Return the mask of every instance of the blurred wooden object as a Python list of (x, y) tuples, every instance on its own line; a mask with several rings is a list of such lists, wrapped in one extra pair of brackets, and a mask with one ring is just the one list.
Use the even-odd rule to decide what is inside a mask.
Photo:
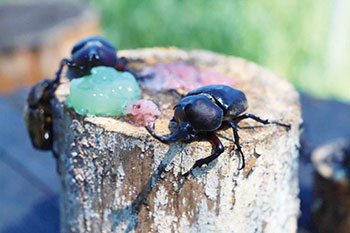
[(70, 52), (74, 44), (83, 37), (94, 35), (99, 32), (99, 20), (96, 14), (89, 8), (81, 4), (66, 2), (27, 2), (11, 4), (0, 4), (0, 93), (10, 92), (19, 87), (32, 85), (40, 80), (50, 77), (54, 77), (59, 65), (60, 60), (64, 57), (70, 57)]
[[(232, 129), (220, 131), (219, 135), (225, 149), (218, 159), (197, 171), (185, 182), (181, 183), (181, 176), (199, 159), (209, 156), (212, 152), (212, 146), (209, 142), (177, 143), (166, 145), (151, 137), (144, 127), (137, 127), (124, 121), (109, 117), (82, 117), (63, 104), (69, 92), (69, 83), (62, 84), (56, 92), (56, 98), (52, 100), (54, 123), (54, 150), (59, 156), (59, 167), (62, 185), (61, 198), (61, 232), (286, 232), (295, 233), (297, 229), (297, 219), (299, 214), (298, 183), (297, 171), (298, 165), (299, 125), (302, 121), (298, 94), (290, 84), (263, 68), (242, 59), (199, 50), (186, 51), (174, 48), (154, 48), (135, 50), (119, 51), (118, 55), (126, 57), (132, 70), (136, 72), (145, 67), (161, 63), (184, 62), (195, 66), (200, 69), (212, 69), (232, 79), (237, 83), (236, 87), (246, 93), (249, 107), (247, 112), (272, 120), (276, 120), (292, 124), (291, 130), (273, 125), (262, 126), (258, 123), (248, 120), (241, 123), (242, 128), (239, 132), (247, 163), (245, 170), (237, 171), (238, 163), (236, 151), (232, 147)], [(152, 98), (160, 108), (162, 115), (156, 122), (155, 131), (159, 134), (169, 134), (168, 124), (173, 112), (172, 108), (177, 101), (170, 98), (170, 93), (159, 93), (149, 95), (144, 91), (143, 98)]]
[(340, 138), (317, 148), (312, 155), (312, 161), (315, 167), (316, 172), (315, 177), (315, 190), (314, 213), (313, 219), (315, 232), (320, 233), (331, 233), (335, 232), (340, 233), (350, 233), (350, 138)]

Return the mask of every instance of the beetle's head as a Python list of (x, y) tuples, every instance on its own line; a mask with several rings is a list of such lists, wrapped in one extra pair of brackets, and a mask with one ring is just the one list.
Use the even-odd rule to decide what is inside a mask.
[(146, 127), (147, 131), (154, 137), (164, 143), (172, 143), (181, 140), (190, 141), (195, 134), (202, 131), (214, 131), (220, 128), (223, 118), (223, 110), (211, 100), (211, 99), (204, 95), (198, 94), (184, 97), (180, 101), (174, 108), (174, 116), (172, 120), (178, 124), (178, 129), (169, 136), (160, 136), (156, 135), (154, 131), (148, 127)]
[(216, 130), (221, 126), (223, 117), (223, 110), (216, 104), (212, 102), (209, 98), (204, 95), (195, 95), (191, 96), (187, 96), (182, 99), (174, 108), (174, 120), (179, 124), (180, 128), (182, 124), (187, 123), (193, 130), (198, 131), (212, 131)]
[(83, 70), (89, 70), (93, 67), (100, 66), (107, 66), (114, 67), (117, 62), (116, 50), (114, 46), (104, 38), (95, 36), (96, 37), (91, 37), (84, 39), (80, 41), (73, 47), (72, 52), (72, 58), (73, 64), (79, 67)]

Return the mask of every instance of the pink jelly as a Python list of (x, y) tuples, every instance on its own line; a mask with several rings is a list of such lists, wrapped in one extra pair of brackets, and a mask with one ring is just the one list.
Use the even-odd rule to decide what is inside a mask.
[(137, 100), (130, 103), (126, 105), (124, 112), (127, 114), (127, 119), (133, 122), (135, 125), (140, 126), (148, 126), (153, 128), (156, 117), (160, 115), (160, 111), (155, 103), (149, 100), (145, 100), (144, 99), (140, 100)]
[(147, 89), (159, 91), (159, 90), (180, 89), (186, 90), (190, 91), (206, 85), (217, 84), (221, 84), (233, 86), (235, 83), (234, 81), (215, 71), (210, 69), (202, 71), (195, 67), (185, 63), (177, 62), (166, 64), (158, 64), (152, 67), (148, 67), (144, 68), (140, 75), (141, 77), (145, 77), (144, 81), (142, 82), (142, 86)]

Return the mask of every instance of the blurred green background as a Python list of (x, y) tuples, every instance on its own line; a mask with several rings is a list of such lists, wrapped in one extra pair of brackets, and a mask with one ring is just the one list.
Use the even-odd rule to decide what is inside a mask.
[[(175, 46), (187, 49), (197, 48), (210, 50), (225, 54), (237, 56), (253, 61), (268, 68), (277, 74), (293, 83), (298, 90), (313, 96), (340, 100), (350, 103), (350, 0), (344, 0), (214, 0), (149, 0), (145, 1), (135, 0), (71, 0), (90, 5), (101, 15), (103, 34), (120, 49), (161, 46)], [(11, 2), (11, 0), (0, 0), (0, 2)]]
[(211, 50), (222, 53), (242, 57), (267, 67), (279, 75), (289, 80), (301, 91), (317, 97), (337, 99), (350, 102), (350, 0), (344, 0), (248, 0), (193, 0), (189, 1), (181, 0), (149, 0), (145, 1), (131, 0), (90, 0), (89, 3), (100, 12), (102, 21), (103, 34), (121, 49), (160, 46), (177, 46), (183, 48), (198, 48)]

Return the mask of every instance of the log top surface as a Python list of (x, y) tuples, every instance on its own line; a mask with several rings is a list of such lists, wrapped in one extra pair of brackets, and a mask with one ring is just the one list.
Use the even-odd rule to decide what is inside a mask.
[[(248, 101), (248, 108), (247, 113), (255, 114), (261, 118), (293, 124), (298, 124), (301, 122), (294, 122), (301, 113), (298, 95), (291, 84), (286, 81), (279, 78), (273, 73), (253, 63), (240, 58), (230, 56), (220, 55), (212, 52), (201, 50), (191, 50), (187, 51), (171, 47), (169, 48), (158, 48), (127, 50), (118, 51), (118, 56), (123, 56), (128, 59), (131, 69), (138, 71), (147, 66), (152, 66), (160, 63), (183, 62), (193, 65), (200, 69), (213, 69), (238, 83), (234, 87), (241, 90), (246, 94)], [(98, 117), (90, 116), (84, 118), (84, 121), (92, 123), (105, 129), (105, 130), (117, 132), (132, 137), (142, 137), (149, 136), (148, 132), (142, 127), (138, 127), (111, 117)], [(173, 113), (172, 107), (176, 104), (176, 101), (172, 103), (163, 103), (164, 95), (159, 96), (155, 99), (151, 96), (144, 94), (143, 98), (151, 99), (155, 101), (160, 108), (162, 115), (156, 120), (155, 127), (155, 131), (160, 134), (169, 133), (168, 126), (169, 121)], [(61, 102), (65, 100), (69, 93), (69, 83), (66, 83), (57, 89), (56, 94)], [(258, 123), (247, 120), (240, 125), (249, 126), (261, 125)], [(264, 126), (271, 129), (270, 133), (284, 128), (274, 126)], [(256, 134), (263, 133), (262, 137), (266, 136), (266, 131), (256, 130), (254, 138), (260, 138)], [(228, 129), (224, 136), (231, 138), (233, 133)], [(241, 130), (240, 136), (244, 138), (250, 130), (245, 131)]]
[[(118, 55), (126, 57), (133, 72), (137, 73), (147, 66), (152, 66), (160, 63), (183, 62), (202, 70), (211, 69), (235, 81), (235, 88), (242, 90), (246, 94), (249, 106), (247, 112), (269, 120), (292, 124), (292, 128), (287, 132), (285, 128), (272, 125), (263, 126), (251, 120), (246, 120), (239, 123), (240, 144), (246, 159), (246, 168), (237, 172), (239, 161), (233, 148), (232, 129), (217, 132), (225, 150), (216, 161), (207, 166), (194, 170), (192, 176), (186, 181), (180, 182), (182, 175), (187, 172), (198, 160), (212, 155), (212, 146), (208, 141), (194, 142), (187, 144), (176, 143), (168, 146), (151, 137), (145, 129), (111, 117), (81, 117), (72, 110), (61, 104), (66, 98), (69, 92), (69, 83), (60, 86), (56, 93), (58, 101), (54, 100), (54, 121), (57, 131), (54, 145), (59, 155), (59, 164), (64, 189), (62, 193), (64, 204), (61, 229), (72, 229), (78, 226), (83, 229), (98, 228), (97, 232), (118, 232), (135, 229), (135, 232), (167, 232), (170, 228), (177, 232), (296, 232), (297, 218), (299, 211), (297, 169), (299, 130), (301, 115), (298, 94), (292, 86), (272, 73), (255, 64), (242, 59), (200, 50), (187, 51), (174, 48), (152, 48), (120, 51)], [(176, 103), (176, 98), (171, 98), (171, 93), (151, 93), (144, 91), (142, 97), (152, 99), (160, 108), (162, 115), (155, 121), (155, 133), (160, 134), (169, 134), (168, 123), (173, 114), (172, 108)], [(80, 210), (74, 213), (70, 209)], [(245, 128), (245, 126), (259, 126)]]

